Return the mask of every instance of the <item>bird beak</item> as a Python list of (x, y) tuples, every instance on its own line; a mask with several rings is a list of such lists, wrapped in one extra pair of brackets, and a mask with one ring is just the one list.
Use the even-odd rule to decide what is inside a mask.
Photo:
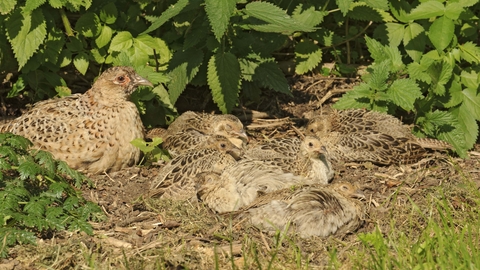
[(144, 78), (138, 75), (137, 75), (134, 80), (134, 83), (137, 85), (141, 85), (153, 87), (153, 84), (151, 82)]
[(248, 136), (244, 130), (242, 129), (241, 131), (236, 133), (238, 136), (239, 137), (246, 142), (248, 142), (249, 139)]
[(358, 190), (357, 190), (352, 194), (351, 193), (350, 197), (356, 199), (361, 200), (365, 200), (366, 198), (366, 197), (363, 192), (364, 191)]

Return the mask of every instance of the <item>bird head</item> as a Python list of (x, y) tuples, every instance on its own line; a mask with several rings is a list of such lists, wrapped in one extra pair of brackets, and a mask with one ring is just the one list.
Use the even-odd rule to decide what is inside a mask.
[(332, 188), (343, 196), (357, 199), (361, 200), (366, 198), (363, 192), (357, 188), (353, 185), (347, 182), (337, 182), (332, 184), (331, 183)]
[(301, 154), (307, 156), (314, 158), (318, 158), (320, 155), (324, 155), (328, 153), (326, 148), (318, 137), (314, 136), (306, 136), (302, 142), (301, 147)]
[(248, 142), (248, 137), (244, 129), (242, 122), (234, 115), (227, 114), (225, 115), (216, 115), (214, 119), (213, 128), (213, 133), (215, 134), (222, 135), (228, 138), (238, 138), (245, 142)]
[(307, 124), (305, 134), (308, 135), (318, 135), (318, 134), (322, 135), (327, 133), (329, 128), (328, 125), (328, 120), (323, 116), (318, 116), (309, 120)]
[(115, 96), (120, 94), (126, 98), (130, 96), (140, 85), (153, 87), (153, 84), (151, 82), (137, 74), (133, 68), (124, 66), (118, 66), (116, 67), (112, 67), (108, 69), (102, 73), (94, 84), (92, 88), (98, 91), (109, 91), (107, 95)]
[(229, 139), (224, 136), (220, 135), (213, 135), (208, 138), (208, 140), (207, 145), (211, 148), (215, 149), (221, 152), (231, 155), (235, 160), (240, 160), (243, 155), (243, 150), (234, 145)]

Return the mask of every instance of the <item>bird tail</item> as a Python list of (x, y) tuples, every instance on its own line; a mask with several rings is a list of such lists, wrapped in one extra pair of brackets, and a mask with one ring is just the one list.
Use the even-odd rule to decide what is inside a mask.
[(447, 142), (435, 139), (429, 138), (418, 138), (417, 141), (418, 144), (424, 148), (428, 149), (437, 150), (450, 150), (452, 149), (452, 145)]

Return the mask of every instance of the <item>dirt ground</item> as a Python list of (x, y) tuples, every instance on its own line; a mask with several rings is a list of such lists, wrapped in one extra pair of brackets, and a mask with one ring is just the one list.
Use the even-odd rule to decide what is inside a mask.
[[(139, 166), (111, 174), (92, 177), (96, 188), (83, 188), (84, 196), (101, 206), (107, 217), (104, 222), (93, 224), (96, 232), (92, 237), (81, 233), (61, 232), (52, 239), (38, 240), (38, 246), (20, 246), (13, 249), (10, 258), (0, 262), (0, 269), (66, 269), (77, 268), (92, 269), (209, 269), (231, 269), (235, 267), (246, 269), (266, 268), (272, 258), (271, 269), (287, 269), (302, 268), (319, 269), (329, 267), (329, 261), (334, 250), (342, 268), (349, 269), (348, 251), (360, 245), (357, 234), (373, 231), (377, 226), (384, 234), (395, 228), (391, 226), (392, 215), (396, 215), (397, 221), (410, 214), (412, 210), (412, 201), (417, 205), (423, 205), (433, 187), (443, 185), (454, 194), (448, 199), (454, 205), (461, 207), (467, 199), (456, 185), (468, 178), (480, 187), (479, 157), (477, 153), (480, 149), (478, 144), (466, 161), (441, 152), (412, 166), (378, 166), (371, 164), (335, 164), (336, 173), (333, 181), (347, 181), (360, 186), (367, 198), (363, 203), (366, 213), (365, 223), (359, 230), (340, 239), (336, 237), (301, 239), (293, 235), (283, 239), (280, 235), (269, 235), (244, 224), (231, 224), (230, 216), (215, 214), (198, 202), (189, 202), (145, 199), (143, 197), (161, 165)], [(277, 136), (297, 136), (308, 118), (324, 106), (338, 98), (342, 92), (352, 88), (356, 81), (342, 78), (299, 77), (291, 79), (293, 98), (272, 93), (255, 103), (238, 109), (233, 112), (243, 120), (252, 139)], [(213, 104), (182, 97), (180, 109), (208, 110)], [(196, 104), (203, 104), (207, 107), (201, 108)], [(333, 91), (334, 95), (328, 95), (327, 91)]]

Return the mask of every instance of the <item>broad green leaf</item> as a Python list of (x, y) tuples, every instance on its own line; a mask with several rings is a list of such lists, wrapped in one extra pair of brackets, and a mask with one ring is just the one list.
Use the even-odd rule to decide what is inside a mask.
[(0, 14), (4, 14), (3, 15), (10, 13), (11, 10), (13, 10), (17, 2), (17, 0), (4, 0), (0, 1)]
[(102, 28), (100, 35), (95, 39), (95, 42), (98, 48), (102, 48), (108, 44), (111, 41), (113, 32), (112, 30), (109, 26), (105, 25)]
[(235, 10), (236, 4), (236, 0), (205, 0), (205, 10), (207, 15), (214, 34), (217, 40), (220, 41), (226, 30), (229, 24), (230, 18)]
[(464, 8), (463, 7), (460, 3), (452, 2), (447, 2), (446, 8), (445, 11), (445, 16), (450, 19), (453, 20), (457, 20), (462, 12), (464, 12)]
[(49, 62), (55, 65), (56, 65), (59, 60), (60, 54), (62, 51), (62, 49), (65, 44), (64, 33), (59, 29), (51, 29), (47, 37), (44, 48), (44, 52), (45, 62)]
[(371, 71), (370, 77), (368, 81), (369, 86), (374, 90), (379, 91), (383, 91), (387, 89), (387, 80), (389, 77), (390, 72), (389, 68), (390, 64), (388, 60), (379, 63), (372, 67), (373, 71), (372, 73)]
[(42, 5), (47, 1), (45, 0), (27, 0), (25, 4), (24, 11), (25, 12), (30, 12), (36, 9)]
[(365, 38), (366, 44), (370, 53), (370, 55), (374, 60), (376, 62), (381, 62), (388, 59), (388, 58), (384, 51), (384, 46), (379, 42), (374, 39), (367, 36), (365, 36)]
[(143, 32), (140, 34), (146, 34), (151, 32), (157, 29), (170, 19), (177, 15), (189, 4), (189, 0), (179, 0), (174, 4), (169, 6), (168, 9), (163, 12), (162, 12), (161, 16), (160, 16), (154, 20), (152, 24)]
[(430, 133), (429, 135), (437, 137), (439, 139), (449, 142), (454, 148), (457, 153), (461, 157), (466, 157), (466, 150), (468, 149), (466, 145), (464, 133), (460, 124), (456, 116), (450, 112), (436, 110), (438, 111), (430, 112), (425, 115), (425, 122), (430, 125), (434, 127), (434, 133)]
[(272, 61), (268, 61), (270, 62), (265, 62), (260, 64), (255, 71), (255, 73), (253, 76), (253, 80), (259, 83), (264, 87), (269, 88), (275, 91), (286, 94), (292, 96), (288, 83), (284, 75), (277, 64)]
[(118, 12), (115, 4), (113, 3), (109, 3), (103, 7), (102, 8), (100, 11), (100, 20), (105, 23), (108, 24), (114, 24), (118, 16)]
[(258, 19), (266, 22), (268, 24), (248, 25), (248, 26), (258, 31), (272, 32), (289, 33), (297, 31), (310, 32), (314, 31), (314, 28), (308, 25), (301, 24), (300, 22), (295, 20), (290, 16), (284, 10), (273, 4), (266, 2), (262, 2), (259, 1), (255, 2), (251, 2), (246, 5), (244, 10), (245, 14)]
[(462, 84), (471, 89), (478, 89), (480, 83), (479, 80), (479, 74), (473, 70), (469, 72), (463, 70), (460, 76)]
[(49, 5), (53, 7), (54, 8), (58, 9), (63, 7), (67, 2), (67, 0), (48, 0)]
[(59, 56), (57, 65), (61, 66), (59, 67), (64, 67), (68, 65), (72, 62), (72, 53), (70, 50), (66, 49), (64, 49), (60, 54)]
[(462, 103), (464, 96), (462, 90), (462, 86), (460, 82), (459, 81), (458, 76), (454, 76), (457, 77), (453, 79), (447, 93), (449, 96), (449, 100), (445, 103), (443, 105), (444, 107), (449, 108), (456, 106), (461, 103)]
[(110, 44), (109, 52), (110, 51), (116, 51), (120, 52), (129, 49), (133, 46), (133, 37), (130, 32), (126, 31), (121, 31), (123, 32), (118, 32), (112, 40)]
[(468, 88), (462, 91), (464, 96), (462, 105), (461, 106), (464, 110), (468, 112), (468, 114), (472, 115), (476, 120), (480, 120), (480, 94), (477, 93), (477, 89), (474, 89)]
[(169, 69), (170, 70), (169, 75), (171, 79), (168, 85), (170, 100), (174, 105), (180, 95), (184, 90), (189, 82), (194, 78), (198, 71), (203, 61), (203, 52), (194, 48), (190, 49), (185, 51), (179, 51), (174, 54), (170, 62)]
[(430, 76), (432, 80), (431, 88), (435, 94), (443, 96), (445, 93), (446, 89), (445, 88), (445, 84), (449, 82), (451, 78), (453, 70), (453, 68), (447, 61), (443, 61), (441, 62), (437, 62), (433, 64), (428, 68), (427, 72)]
[(5, 23), (6, 25), (7, 35), (9, 39), (16, 58), (19, 64), (19, 69), (21, 69), (37, 50), (44, 40), (46, 36), (46, 22), (42, 10), (38, 9), (30, 13), (22, 12), (22, 9), (17, 9), (10, 15)]
[(410, 79), (398, 79), (393, 82), (387, 91), (389, 97), (395, 105), (399, 106), (405, 110), (410, 111), (414, 109), (414, 104), (416, 99), (423, 97), (422, 93), (420, 88), (414, 80)]
[(372, 107), (370, 100), (373, 92), (372, 91), (368, 84), (364, 83), (359, 84), (361, 85), (355, 86), (353, 90), (346, 93), (333, 105), (333, 108), (337, 109), (362, 108), (371, 109)]
[(73, 60), (74, 65), (79, 72), (84, 75), (85, 75), (89, 65), (89, 58), (87, 54), (83, 52), (81, 52), (75, 56)]
[(453, 39), (455, 27), (454, 22), (450, 19), (446, 17), (442, 16), (442, 17), (436, 19), (432, 24), (429, 29), (428, 37), (437, 50), (440, 51), (444, 50), (450, 43)]
[(104, 49), (100, 49), (94, 48), (90, 50), (90, 55), (92, 56), (93, 60), (100, 64), (105, 62), (106, 52), (106, 50)]
[(403, 37), (403, 42), (407, 53), (414, 61), (419, 62), (422, 57), (425, 47), (426, 42), (425, 29), (419, 23), (414, 22), (407, 25), (405, 29), (405, 34)]
[(351, 0), (336, 0), (336, 2), (339, 8), (343, 15), (344, 16), (348, 13), (351, 7), (351, 4), (355, 1)]
[(8, 92), (7, 97), (8, 98), (16, 97), (17, 96), (24, 90), (26, 86), (24, 81), (23, 76), (19, 76), (19, 77), (15, 83), (12, 86), (11, 90)]
[(417, 62), (413, 62), (409, 64), (408, 64), (407, 68), (410, 78), (425, 82), (425, 83), (430, 84), (431, 82), (431, 77), (425, 71), (426, 69), (418, 63)]
[(476, 64), (480, 63), (480, 48), (473, 43), (474, 42), (469, 41), (464, 44), (458, 44), (459, 50), (460, 48), (462, 58), (466, 61), (472, 64), (472, 63), (476, 63)]
[(313, 6), (308, 8), (304, 10), (302, 10), (303, 6), (304, 5), (300, 4), (295, 8), (295, 10), (292, 15), (292, 18), (300, 23), (300, 24), (305, 25), (312, 27), (316, 26), (322, 22), (325, 16), (326, 16), (330, 13), (326, 12), (318, 11)]
[(411, 20), (428, 19), (433, 17), (440, 16), (444, 15), (445, 9), (444, 5), (437, 1), (429, 1), (421, 3), (419, 5), (412, 10), (408, 16), (408, 19)]
[(388, 34), (389, 45), (391, 46), (398, 47), (401, 43), (404, 37), (405, 29), (405, 25), (397, 23), (387, 23), (385, 24)]
[(100, 20), (96, 14), (91, 12), (87, 12), (78, 19), (75, 26), (75, 30), (83, 35), (83, 36), (88, 37), (95, 37), (100, 33), (101, 29), (101, 25)]
[(392, 22), (396, 21), (391, 15), (391, 14), (381, 9), (371, 7), (364, 2), (357, 2), (351, 5), (351, 9), (348, 15), (350, 18), (363, 21), (370, 21), (382, 23), (387, 22)]
[(478, 125), (477, 121), (473, 115), (466, 106), (460, 105), (460, 107), (456, 107), (451, 110), (452, 114), (458, 119), (459, 126), (463, 136), (453, 136), (449, 134), (439, 134), (439, 138), (447, 141), (452, 144), (457, 152), (461, 156), (466, 156), (466, 150), (470, 149), (475, 143), (477, 139), (478, 135)]
[[(248, 59), (239, 59), (239, 62), (241, 70), (243, 80), (251, 82), (253, 81), (253, 76), (255, 73), (256, 68), (259, 66), (259, 62)], [(243, 83), (242, 86), (243, 88)]]
[(133, 47), (130, 49), (132, 60), (133, 65), (136, 66), (144, 65), (148, 63), (150, 56), (153, 56), (154, 52), (155, 51), (153, 51), (157, 44), (154, 38), (147, 34), (143, 34), (138, 36), (139, 37), (132, 39), (134, 40)]
[(220, 52), (211, 57), (208, 63), (208, 73), (207, 71), (208, 84), (212, 92), (212, 96), (214, 101), (223, 113), (229, 113), (236, 104), (240, 87), (240, 67), (237, 58), (232, 54), (228, 52), (224, 53)]
[(297, 74), (303, 74), (312, 70), (319, 65), (322, 59), (322, 53), (321, 49), (310, 40), (306, 40), (297, 44), (295, 47), (295, 58), (296, 66), (295, 70)]

